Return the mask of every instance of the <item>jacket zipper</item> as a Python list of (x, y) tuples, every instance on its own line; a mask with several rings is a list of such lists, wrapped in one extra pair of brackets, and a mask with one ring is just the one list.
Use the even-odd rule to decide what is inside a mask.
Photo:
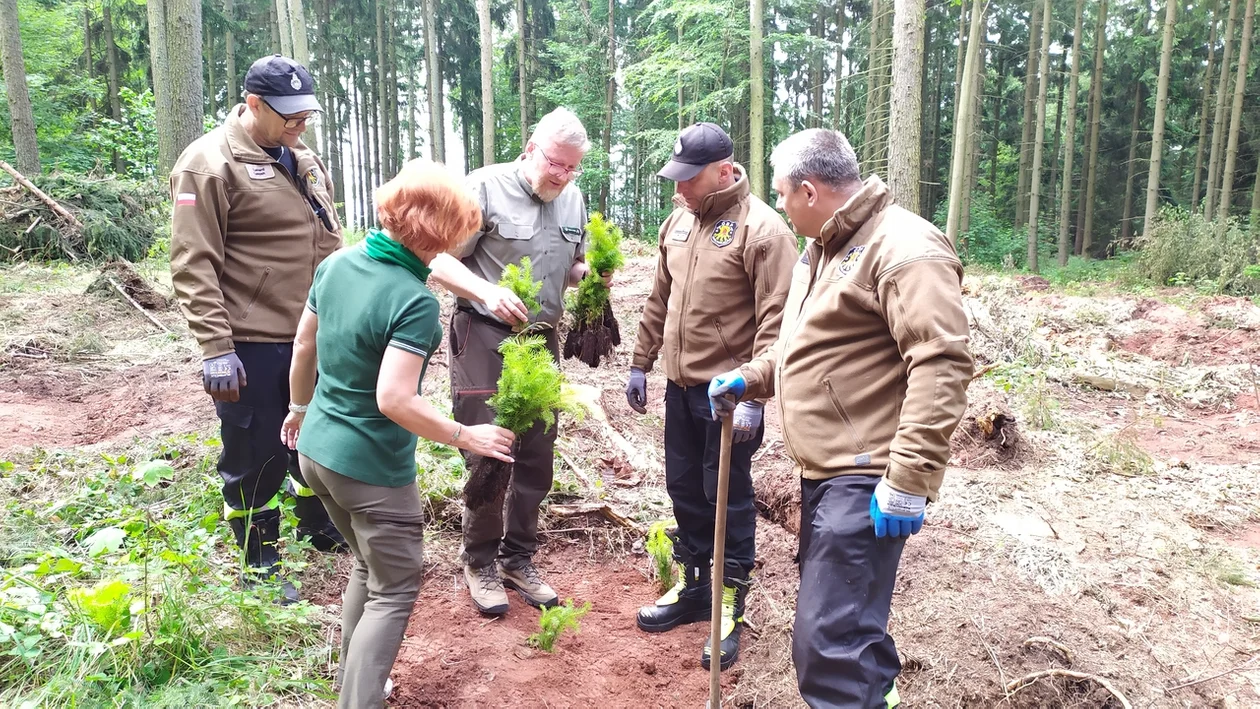
[(854, 443), (857, 448), (855, 455), (866, 452), (866, 442), (862, 439), (847, 412), (841, 403), (832, 385), (830, 378), (824, 380), (824, 384), (832, 403), (838, 414), (849, 431)]
[(273, 269), (270, 267), (266, 267), (260, 280), (248, 304), (241, 317), (241, 320), (247, 320), (253, 308), (260, 296), (267, 280)]
[(724, 335), (720, 319), (716, 318), (714, 320), (720, 342), (728, 358), (738, 367), (739, 363), (734, 357), (727, 341)]
[(688, 312), (689, 298), (691, 291), (692, 280), (695, 266), (700, 255), (695, 251), (694, 238), (689, 238), (692, 257), (689, 264), (685, 281), (685, 289), (678, 324), (678, 331), (679, 345), (674, 370), (679, 379), (682, 380), (682, 354), (685, 350), (685, 339), (684, 314)]

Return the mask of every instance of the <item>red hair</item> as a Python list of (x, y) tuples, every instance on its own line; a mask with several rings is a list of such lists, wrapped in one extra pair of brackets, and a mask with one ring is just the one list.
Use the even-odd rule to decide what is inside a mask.
[(413, 253), (441, 253), (455, 250), (482, 226), (481, 206), (469, 190), (443, 164), (425, 159), (415, 159), (406, 163), (395, 177), (376, 190), (375, 195), (378, 216), (383, 228)]

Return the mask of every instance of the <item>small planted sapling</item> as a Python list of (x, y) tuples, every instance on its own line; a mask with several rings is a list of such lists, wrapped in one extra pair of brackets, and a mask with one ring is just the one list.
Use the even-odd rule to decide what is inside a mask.
[[(542, 336), (532, 335), (517, 335), (505, 339), (498, 349), (505, 359), (496, 392), (487, 402), (496, 413), (495, 424), (516, 434), (518, 440), (540, 420), (548, 431), (556, 422), (557, 414), (564, 411), (580, 417), (582, 409), (567, 386), (557, 363), (552, 357)], [(478, 456), (469, 462), (469, 478), (464, 490), (465, 502), (470, 507), (503, 504), (511, 471), (510, 465), (494, 458)]]
[(597, 212), (592, 214), (586, 228), (590, 243), (585, 256), (591, 272), (578, 285), (575, 293), (570, 296), (568, 306), (573, 320), (564, 345), (564, 358), (576, 358), (592, 367), (597, 367), (601, 359), (610, 356), (615, 346), (620, 344), (619, 326), (611, 307), (608, 288), (604, 283), (602, 275), (619, 269), (625, 262), (620, 249), (622, 231)]
[(646, 545), (646, 549), (652, 561), (654, 575), (657, 581), (659, 592), (664, 594), (678, 582), (677, 569), (673, 556), (673, 539), (670, 534), (670, 527), (675, 526), (675, 522), (672, 518), (654, 523), (649, 529)]
[[(534, 281), (531, 258), (525, 256), (519, 264), (509, 264), (505, 267), (500, 279), (499, 285), (512, 291), (522, 302), (531, 318), (537, 315), (541, 309), (537, 297), (543, 285), (542, 281)], [(514, 330), (519, 332), (526, 328), (528, 323), (515, 325)]]
[(540, 631), (531, 635), (526, 639), (528, 644), (549, 653), (554, 651), (554, 644), (559, 635), (566, 630), (572, 630), (575, 634), (580, 631), (579, 619), (590, 610), (591, 605), (589, 601), (579, 608), (574, 608), (572, 599), (567, 599), (563, 604), (543, 609), (539, 618)]

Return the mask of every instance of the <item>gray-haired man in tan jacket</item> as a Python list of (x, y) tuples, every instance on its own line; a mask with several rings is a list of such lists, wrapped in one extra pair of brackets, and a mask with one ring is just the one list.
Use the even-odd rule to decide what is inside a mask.
[(785, 210), (797, 231), (811, 240), (795, 269), (778, 340), (769, 350), (746, 365), (715, 378), (708, 389), (712, 407), (721, 414), (733, 409), (737, 400), (777, 395), (785, 446), (802, 478), (801, 579), (793, 638), (793, 654), (801, 695), (811, 707), (894, 707), (899, 701), (894, 681), (901, 668), (893, 640), (886, 632), (898, 562), (907, 537), (921, 529), (926, 502), (936, 499), (949, 455), (949, 439), (964, 412), (973, 363), (968, 347), (969, 330), (961, 299), (962, 267), (951, 244), (933, 225), (895, 204), (887, 186), (875, 175), (862, 182), (854, 152), (840, 132), (812, 129), (791, 136), (777, 147), (771, 158), (779, 207)]

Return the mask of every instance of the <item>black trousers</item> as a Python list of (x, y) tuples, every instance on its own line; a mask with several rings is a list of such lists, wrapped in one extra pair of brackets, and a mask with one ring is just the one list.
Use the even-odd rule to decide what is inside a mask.
[[(666, 385), (665, 438), (665, 466), (667, 490), (671, 498), (678, 527), (675, 557), (680, 563), (706, 566), (712, 558), (721, 438), (721, 423), (712, 419), (706, 385), (683, 387), (671, 382)], [(748, 579), (754, 565), (756, 512), (751, 470), (751, 457), (763, 441), (764, 423), (751, 440), (732, 446), (723, 578)]]
[(802, 509), (800, 541), (800, 582), (793, 634), (793, 657), (801, 696), (812, 709), (836, 707), (863, 709), (886, 706), (885, 698), (901, 668), (894, 641), (887, 631), (893, 588), (905, 538), (876, 538), (869, 512), (870, 500), (880, 476), (843, 475), (825, 480), (802, 480)]
[(290, 491), (305, 503), (308, 497), (317, 504), (299, 504), (297, 511), (301, 526), (321, 531), (330, 524), (326, 511), (306, 486), (298, 465), (297, 452), (284, 446), (279, 437), (290, 399), (289, 374), (293, 348), (292, 343), (259, 343), (235, 342), (235, 350), (245, 370), (247, 385), (240, 388), (240, 399), (236, 402), (214, 402), (221, 423), (222, 452), (216, 467), (223, 481), (222, 491), (230, 518), (250, 514), (269, 514), (264, 511), (267, 504), (283, 487), (288, 475), (295, 481)]

